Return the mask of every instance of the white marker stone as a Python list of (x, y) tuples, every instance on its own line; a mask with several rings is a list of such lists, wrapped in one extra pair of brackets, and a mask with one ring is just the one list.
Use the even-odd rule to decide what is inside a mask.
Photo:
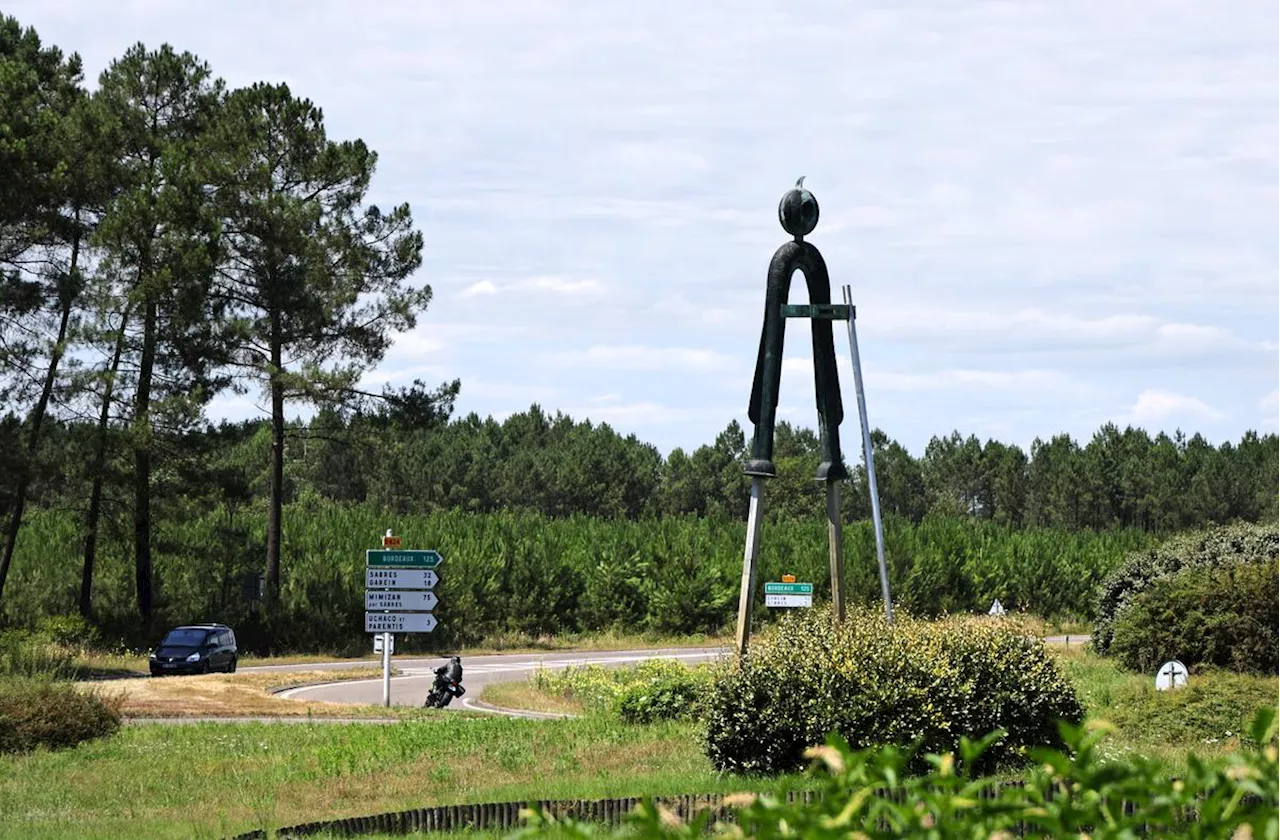
[(1171, 660), (1160, 667), (1156, 677), (1156, 689), (1163, 691), (1181, 687), (1186, 685), (1188, 672), (1186, 666), (1178, 660)]

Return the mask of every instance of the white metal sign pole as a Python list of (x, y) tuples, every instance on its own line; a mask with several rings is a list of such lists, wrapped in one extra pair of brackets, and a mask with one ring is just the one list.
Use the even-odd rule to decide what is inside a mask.
[[(389, 708), (391, 698), (390, 675), (390, 661), (391, 643), (392, 633), (383, 631), (382, 635), (383, 649), (383, 659), (382, 663), (383, 677), (383, 706)], [(393, 537), (392, 529), (387, 529), (386, 534), (387, 537)]]
[(390, 655), (392, 634), (389, 632), (382, 633), (383, 659), (382, 663), (383, 675), (383, 704), (386, 708), (390, 706)]
[(868, 477), (870, 498), (875, 532), (878, 564), (887, 621), (892, 625), (893, 619), (892, 604), (884, 550), (883, 528), (875, 474), (873, 448), (867, 416), (855, 325), (855, 310), (850, 286), (846, 284), (843, 288), (844, 303), (850, 308), (847, 322), (857, 401), (863, 438), (863, 448)]

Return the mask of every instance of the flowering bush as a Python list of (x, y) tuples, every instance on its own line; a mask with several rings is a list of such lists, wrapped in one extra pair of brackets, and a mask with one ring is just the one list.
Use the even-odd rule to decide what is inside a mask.
[(805, 748), (822, 743), (829, 733), (838, 733), (856, 747), (921, 743), (925, 750), (953, 750), (961, 736), (977, 737), (1000, 728), (1007, 736), (984, 753), (984, 759), (994, 764), (1015, 757), (1025, 746), (1058, 744), (1057, 721), (1080, 722), (1085, 714), (1075, 692), (1041, 642), (1014, 620), (958, 618), (929, 622), (900, 615), (892, 626), (875, 610), (854, 610), (838, 625), (827, 611), (813, 610), (788, 616), (753, 642), (746, 660), (725, 665), (716, 676), (705, 702), (705, 751), (718, 769), (739, 772), (785, 773), (802, 765)]

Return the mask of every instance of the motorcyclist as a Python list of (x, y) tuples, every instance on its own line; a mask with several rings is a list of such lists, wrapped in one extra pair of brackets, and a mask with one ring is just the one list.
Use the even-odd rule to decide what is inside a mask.
[(450, 660), (448, 664), (444, 666), (447, 670), (445, 676), (452, 683), (460, 686), (463, 678), (463, 669), (460, 657), (455, 655)]
[(427, 705), (432, 705), (433, 696), (440, 698), (440, 706), (446, 705), (450, 697), (460, 697), (464, 692), (462, 685), (463, 670), (460, 656), (453, 656), (448, 663), (435, 669), (436, 678), (432, 690), (428, 696)]

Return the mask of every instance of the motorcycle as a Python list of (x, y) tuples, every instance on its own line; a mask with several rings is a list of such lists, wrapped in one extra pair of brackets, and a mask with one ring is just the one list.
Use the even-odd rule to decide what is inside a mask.
[(424, 703), (425, 708), (446, 708), (454, 697), (462, 697), (465, 693), (465, 688), (461, 685), (462, 671), (460, 660), (456, 656), (451, 663), (434, 669), (436, 676), (432, 688), (428, 694)]

